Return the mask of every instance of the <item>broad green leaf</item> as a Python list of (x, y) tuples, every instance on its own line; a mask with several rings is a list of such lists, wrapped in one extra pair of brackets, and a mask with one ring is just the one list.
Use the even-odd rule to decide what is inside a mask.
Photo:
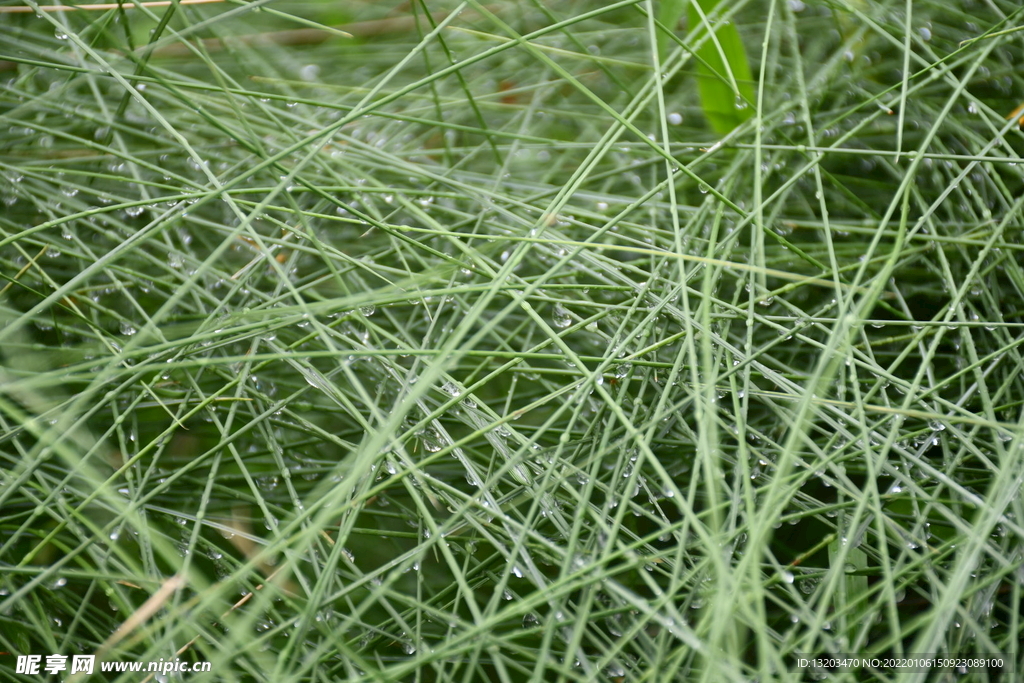
[[(675, 30), (690, 0), (663, 0), (660, 4), (659, 10), (657, 18), (660, 23), (671, 30)], [(672, 44), (667, 34), (659, 31), (656, 38), (658, 52), (663, 60), (666, 56), (671, 45)]]
[[(752, 116), (755, 94), (750, 67), (742, 41), (734, 23), (719, 21), (717, 9), (722, 0), (665, 0), (661, 4), (658, 20), (667, 27), (674, 28), (685, 10), (687, 17), (690, 44), (694, 45), (704, 39), (703, 44), (693, 53), (698, 62), (698, 89), (702, 110), (715, 132), (722, 135), (727, 134)], [(658, 49), (663, 56), (667, 53), (669, 42), (667, 35), (658, 34)], [(709, 30), (713, 34), (704, 40)]]

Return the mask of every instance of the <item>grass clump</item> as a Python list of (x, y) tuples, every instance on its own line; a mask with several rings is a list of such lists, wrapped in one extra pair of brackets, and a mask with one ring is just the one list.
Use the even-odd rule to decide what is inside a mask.
[[(33, 13), (0, 13), (0, 175), (0, 650), (18, 654), (97, 653), (104, 659), (210, 661), (212, 681), (806, 680), (827, 674), (795, 667), (798, 654), (1002, 654), (1009, 670), (1020, 670), (1024, 452), (1022, 421), (1021, 135), (1012, 112), (1024, 94), (1016, 60), (1021, 10), (1012, 3), (719, 3), (746, 48), (752, 80), (735, 83), (749, 112), (718, 132), (697, 81), (709, 77), (700, 33), (666, 36), (655, 3), (223, 3), (53, 13), (29, 0)], [(955, 671), (834, 673), (835, 680), (947, 680)], [(995, 669), (976, 668), (956, 680), (1011, 680)]]

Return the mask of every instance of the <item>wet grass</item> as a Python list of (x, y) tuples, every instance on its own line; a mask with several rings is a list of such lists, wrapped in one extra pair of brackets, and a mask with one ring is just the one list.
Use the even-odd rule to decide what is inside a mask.
[[(743, 39), (751, 80), (703, 34), (660, 35), (659, 6), (651, 3), (240, 3), (0, 15), (0, 587), (0, 651), (99, 655), (106, 659), (210, 661), (215, 681), (811, 680), (824, 674), (795, 668), (797, 654), (1001, 654), (1020, 671), (1024, 454), (1021, 134), (1012, 112), (1024, 97), (1019, 65), (1021, 7), (1015, 3), (702, 2), (709, 25)], [(732, 126), (716, 125), (704, 84), (717, 73), (742, 93)], [(947, 680), (953, 672), (836, 673), (834, 680)], [(978, 668), (955, 680), (1013, 680), (1011, 675)], [(14, 672), (14, 656), (0, 655), (0, 672)]]

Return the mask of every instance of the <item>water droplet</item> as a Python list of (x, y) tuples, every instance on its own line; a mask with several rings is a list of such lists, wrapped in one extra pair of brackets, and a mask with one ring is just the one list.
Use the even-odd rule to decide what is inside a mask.
[(672, 112), (667, 115), (667, 122), (671, 125), (678, 125), (682, 124), (683, 120), (682, 115), (676, 112)]
[(564, 328), (569, 327), (572, 323), (572, 318), (570, 312), (565, 307), (560, 304), (556, 304), (553, 310), (553, 321), (555, 326), (559, 328)]
[(430, 430), (424, 430), (419, 433), (419, 438), (425, 450), (432, 452), (439, 452), (443, 447), (442, 441), (437, 434)]
[(811, 577), (806, 577), (801, 581), (800, 588), (801, 592), (808, 596), (813, 593), (820, 579)]

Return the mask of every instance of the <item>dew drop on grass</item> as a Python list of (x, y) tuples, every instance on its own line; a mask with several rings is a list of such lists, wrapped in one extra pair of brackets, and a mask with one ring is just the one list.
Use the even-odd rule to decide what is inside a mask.
[(425, 430), (419, 433), (419, 437), (422, 444), (425, 449), (430, 452), (437, 452), (441, 450), (443, 446), (438, 435), (428, 430)]
[(537, 626), (539, 623), (539, 619), (535, 614), (531, 613), (527, 613), (523, 619), (523, 628), (531, 628)]
[(569, 311), (565, 307), (560, 304), (556, 304), (553, 310), (553, 322), (556, 327), (561, 328), (569, 327), (572, 323), (572, 319)]
[(683, 120), (682, 115), (676, 112), (672, 112), (667, 115), (667, 122), (671, 125), (678, 125), (682, 124)]
[(783, 571), (780, 575), (783, 581), (787, 584), (794, 584), (794, 576), (791, 572), (787, 571)]

